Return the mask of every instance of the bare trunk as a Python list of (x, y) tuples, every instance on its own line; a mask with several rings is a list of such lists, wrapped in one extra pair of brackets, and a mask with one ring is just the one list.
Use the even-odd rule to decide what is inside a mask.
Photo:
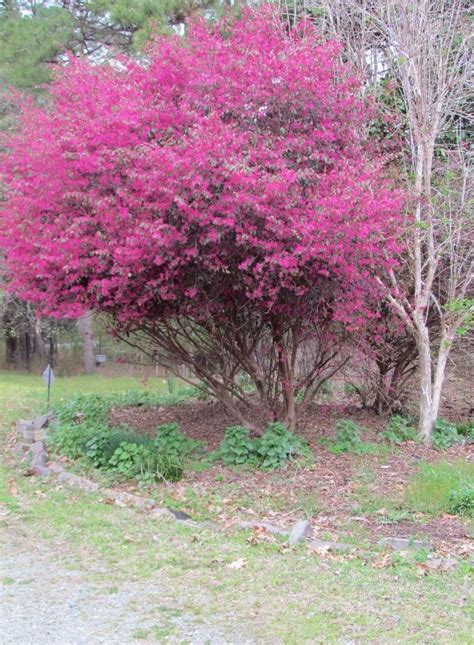
[(278, 360), (278, 365), (280, 373), (282, 388), (282, 392), (284, 403), (284, 409), (282, 419), (286, 426), (293, 432), (296, 427), (296, 413), (293, 370), (292, 370), (288, 358), (288, 353), (283, 338), (277, 333), (275, 336), (275, 343), (277, 348)]
[(44, 359), (46, 355), (46, 350), (41, 333), (40, 319), (36, 317), (34, 328), (34, 352), (40, 359)]
[(82, 340), (83, 372), (86, 374), (92, 374), (95, 370), (94, 343), (93, 321), (92, 312), (88, 312), (77, 320), (77, 328)]
[(434, 423), (438, 417), (443, 383), (444, 381), (446, 370), (446, 366), (453, 340), (453, 335), (450, 333), (446, 333), (442, 335), (439, 349), (435, 373), (433, 387), (432, 416), (432, 422)]
[(296, 427), (296, 412), (294, 392), (292, 391), (290, 396), (287, 402), (287, 408), (284, 421), (290, 431), (295, 431)]
[(6, 365), (9, 367), (17, 367), (17, 363), (18, 361), (17, 357), (18, 341), (17, 337), (11, 334), (6, 334), (5, 340), (6, 344)]
[(433, 421), (432, 413), (433, 395), (431, 357), (429, 335), (428, 330), (422, 321), (417, 326), (417, 337), (419, 352), (419, 437), (425, 443), (430, 443)]

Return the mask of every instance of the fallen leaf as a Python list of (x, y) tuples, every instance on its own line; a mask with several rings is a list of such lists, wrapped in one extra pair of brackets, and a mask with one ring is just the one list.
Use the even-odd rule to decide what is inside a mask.
[(8, 490), (10, 495), (14, 496), (18, 494), (18, 490), (15, 482), (13, 479), (9, 479), (11, 480), (8, 480)]
[(375, 558), (374, 559), (371, 563), (372, 567), (377, 569), (381, 569), (389, 567), (392, 565), (392, 555), (389, 553), (385, 554), (382, 554)]
[(429, 568), (426, 564), (420, 563), (419, 562), (416, 566), (416, 572), (418, 576), (428, 576), (429, 574)]

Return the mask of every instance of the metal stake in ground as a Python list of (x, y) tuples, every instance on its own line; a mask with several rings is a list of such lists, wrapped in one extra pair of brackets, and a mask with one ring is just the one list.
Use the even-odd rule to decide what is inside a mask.
[(49, 343), (49, 362), (46, 368), (43, 373), (43, 378), (47, 386), (47, 407), (49, 411), (50, 405), (50, 399), (51, 387), (54, 383), (53, 360), (53, 338), (50, 332)]

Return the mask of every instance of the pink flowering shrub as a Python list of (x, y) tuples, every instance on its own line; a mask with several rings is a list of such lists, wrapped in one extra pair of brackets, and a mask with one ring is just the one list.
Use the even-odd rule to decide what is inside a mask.
[(311, 24), (300, 24), (289, 35), (274, 15), (265, 10), (210, 26), (203, 22), (192, 25), (186, 38), (160, 37), (149, 51), (145, 64), (124, 57), (111, 65), (97, 66), (83, 60), (72, 59), (51, 87), (52, 104), (42, 108), (23, 104), (20, 131), (9, 138), (1, 168), (7, 188), (1, 227), (11, 279), (10, 288), (22, 297), (36, 303), (45, 314), (76, 315), (86, 308), (109, 314), (117, 333), (142, 346), (170, 365), (186, 364), (242, 422), (245, 406), (253, 404), (241, 382), (245, 374), (254, 385), (268, 416), (294, 424), (298, 404), (308, 402), (334, 360), (343, 327), (361, 325), (372, 313), (371, 301), (377, 296), (375, 275), (393, 265), (401, 197), (384, 178), (383, 161), (366, 138), (373, 109), (358, 97), (358, 83), (339, 59), (340, 45), (322, 41)]

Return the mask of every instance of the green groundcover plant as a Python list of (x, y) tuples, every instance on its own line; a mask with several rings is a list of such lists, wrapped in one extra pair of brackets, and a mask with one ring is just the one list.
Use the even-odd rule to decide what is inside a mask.
[(96, 468), (111, 472), (122, 478), (128, 479), (135, 478), (145, 483), (156, 481), (177, 481), (183, 476), (183, 460), (190, 456), (200, 444), (181, 433), (177, 423), (164, 424), (158, 427), (154, 438), (146, 434), (137, 432), (125, 426), (118, 427), (109, 425), (109, 412), (112, 407), (123, 406), (146, 406), (178, 403), (195, 393), (186, 391), (166, 395), (158, 395), (137, 391), (131, 391), (125, 394), (109, 396), (90, 395), (76, 397), (66, 402), (61, 403), (56, 407), (57, 425), (49, 441), (54, 450), (72, 459), (83, 458)]
[(259, 438), (251, 438), (249, 430), (243, 427), (235, 426), (227, 428), (219, 450), (219, 456), (226, 465), (237, 466), (249, 466), (256, 467), (266, 470), (273, 470), (283, 467), (290, 461), (297, 459), (310, 460), (312, 456), (308, 445), (300, 438), (289, 430), (280, 422), (275, 422), (268, 425), (265, 433)]

